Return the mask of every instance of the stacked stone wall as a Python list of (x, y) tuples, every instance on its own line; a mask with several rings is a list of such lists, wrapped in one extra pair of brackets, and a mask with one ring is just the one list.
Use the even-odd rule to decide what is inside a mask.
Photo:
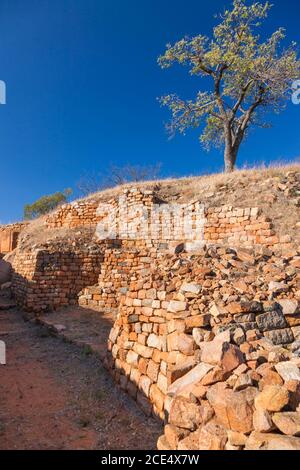
[(116, 313), (120, 302), (120, 298), (127, 293), (131, 281), (135, 281), (148, 275), (154, 267), (173, 247), (169, 244), (159, 243), (152, 243), (142, 240), (116, 240), (106, 244), (106, 248), (104, 252), (104, 258), (101, 264), (101, 270), (97, 285), (85, 287), (79, 296), (79, 305), (86, 308), (92, 308), (100, 311)]
[[(227, 249), (214, 247), (203, 251), (202, 255), (166, 256), (145, 278), (132, 281), (126, 295), (121, 297), (118, 316), (109, 338), (109, 352), (106, 364), (121, 387), (134, 397), (147, 414), (153, 413), (164, 419), (169, 411), (170, 401), (169, 390), (173, 383), (201, 363), (201, 349), (204, 344), (208, 344), (220, 333), (228, 330), (235, 346), (240, 345), (243, 350), (239, 356), (246, 368), (255, 369), (263, 359), (267, 361), (269, 352), (284, 345), (291, 351), (300, 348), (298, 340), (300, 331), (299, 255), (291, 251), (284, 260), (285, 272), (278, 267), (282, 261), (281, 257), (264, 248), (257, 251)], [(225, 376), (219, 371), (220, 382)], [(257, 351), (266, 348), (262, 353)]]
[(20, 223), (5, 225), (0, 226), (0, 254), (4, 255), (12, 251), (17, 247), (18, 241), (19, 236), (22, 230), (28, 225), (25, 221), (24, 223)]
[(186, 243), (200, 241), (210, 244), (226, 243), (232, 246), (252, 246), (256, 244), (275, 247), (284, 244), (291, 244), (290, 236), (278, 237), (275, 232), (271, 221), (257, 208), (236, 208), (231, 206), (213, 207), (203, 207), (200, 201), (194, 201), (183, 205), (169, 204), (159, 199), (153, 190), (142, 192), (135, 188), (122, 192), (119, 199), (114, 198), (105, 203), (100, 203), (94, 200), (86, 200), (64, 205), (46, 219), (46, 224), (48, 228), (91, 226), (103, 231), (102, 239), (142, 240), (167, 242), (174, 241)]
[(96, 213), (99, 203), (93, 200), (88, 200), (84, 201), (80, 201), (62, 205), (46, 218), (46, 224), (48, 228), (59, 228), (63, 227), (70, 228), (74, 228), (84, 226), (96, 225), (100, 219)]
[(47, 249), (40, 249), (16, 253), (13, 263), (12, 290), (19, 305), (26, 310), (38, 313), (54, 309), (72, 304), (77, 304), (78, 300), (78, 294), (86, 285), (96, 284), (99, 274), (103, 258), (102, 249), (97, 245), (86, 247), (63, 247)]

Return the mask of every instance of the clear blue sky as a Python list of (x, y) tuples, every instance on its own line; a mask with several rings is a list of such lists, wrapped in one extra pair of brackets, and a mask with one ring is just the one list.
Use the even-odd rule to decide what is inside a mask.
[[(0, 107), (1, 139), (0, 222), (9, 222), (22, 218), (23, 204), (32, 202), (39, 197), (69, 187), (74, 187), (83, 174), (104, 171), (110, 162), (120, 165), (127, 163), (142, 164), (162, 162), (162, 174), (175, 176), (195, 174), (220, 170), (223, 156), (216, 150), (208, 153), (200, 148), (197, 130), (168, 141), (163, 124), (170, 114), (156, 102), (156, 97), (168, 92), (176, 92), (186, 98), (192, 98), (201, 87), (199, 79), (189, 77), (186, 69), (174, 68), (162, 71), (156, 64), (157, 56), (164, 51), (165, 44), (180, 39), (185, 35), (208, 34), (215, 20), (212, 16), (231, 2), (223, 0), (205, 1), (191, 0), (51, 0), (0, 0), (0, 79), (7, 83), (7, 104)], [(241, 150), (239, 165), (272, 160), (294, 160), (300, 155), (300, 107), (290, 104), (286, 112), (273, 120), (273, 130), (256, 130)], [(268, 33), (280, 26), (286, 26), (289, 40), (300, 41), (300, 3), (295, 0), (273, 0), (274, 6), (267, 24)]]

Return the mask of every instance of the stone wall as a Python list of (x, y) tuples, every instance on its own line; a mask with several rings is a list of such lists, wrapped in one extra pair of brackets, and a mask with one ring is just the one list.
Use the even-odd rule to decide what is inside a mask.
[(167, 242), (172, 241), (183, 242), (204, 241), (209, 244), (222, 243), (227, 243), (234, 246), (251, 246), (255, 244), (274, 246), (291, 241), (289, 235), (279, 238), (274, 231), (271, 221), (256, 208), (235, 208), (231, 206), (213, 207), (203, 207), (200, 201), (193, 201), (189, 203), (180, 205), (167, 203), (158, 198), (154, 191), (146, 191), (142, 192), (135, 188), (123, 192), (119, 198), (114, 198), (105, 203), (100, 203), (94, 200), (86, 200), (64, 205), (46, 219), (47, 228), (92, 226), (103, 232), (102, 237), (111, 239), (161, 241)]
[(272, 222), (257, 208), (235, 208), (231, 206), (224, 206), (222, 207), (212, 207), (206, 209), (206, 221), (204, 227), (204, 238), (207, 243), (212, 244), (220, 244), (225, 243), (231, 246), (246, 246), (261, 245), (273, 247), (286, 247), (291, 246), (291, 237), (287, 234), (282, 237), (278, 237), (274, 231)]
[(105, 244), (104, 256), (98, 281), (96, 285), (86, 287), (79, 295), (79, 305), (85, 308), (90, 308), (101, 311), (116, 313), (119, 306), (121, 296), (127, 293), (131, 281), (137, 280), (149, 274), (151, 270), (169, 251), (173, 247), (169, 244), (157, 243), (140, 240), (114, 240)]
[[(203, 208), (199, 201), (194, 201), (182, 206), (167, 204), (159, 199), (153, 190), (143, 192), (134, 188), (121, 193), (121, 199), (111, 199), (108, 204), (100, 205), (94, 199), (63, 205), (46, 219), (47, 228), (91, 226), (95, 232), (95, 241), (75, 247), (71, 244), (66, 248), (63, 243), (58, 247), (55, 241), (50, 241), (48, 248), (41, 247), (31, 251), (18, 251), (13, 262), (14, 278), (13, 289), (21, 305), (36, 312), (66, 305), (70, 300), (79, 302), (80, 306), (99, 310), (117, 312), (121, 296), (126, 293), (131, 281), (135, 281), (147, 274), (152, 267), (154, 271), (169, 252), (180, 251), (195, 252), (205, 245), (246, 246), (260, 245), (279, 250), (281, 248), (288, 250), (291, 245), (289, 236), (278, 238), (273, 230), (271, 222), (256, 208), (237, 209), (230, 206)], [(86, 253), (94, 249), (100, 253), (93, 259), (85, 258)], [(99, 237), (99, 224), (106, 237)], [(46, 261), (50, 256), (49, 267)], [(127, 216), (124, 224), (124, 212)], [(79, 300), (75, 297), (79, 293)]]
[(97, 283), (103, 257), (102, 250), (98, 245), (92, 244), (86, 247), (78, 246), (51, 246), (51, 248), (42, 248), (30, 251), (21, 252), (17, 252), (13, 262), (12, 290), (19, 305), (27, 311), (39, 313), (72, 304), (77, 304), (78, 300), (78, 294), (85, 286)]
[(6, 254), (12, 251), (17, 247), (18, 239), (19, 236), (22, 230), (27, 226), (26, 222), (22, 223), (19, 223), (0, 226), (0, 254)]
[(62, 205), (56, 210), (46, 218), (46, 224), (48, 228), (62, 228), (60, 227), (72, 228), (84, 226), (96, 225), (100, 219), (96, 213), (99, 203), (93, 200), (85, 200)]
[[(271, 350), (286, 345), (290, 351), (299, 349), (300, 311), (298, 305), (300, 299), (299, 282), (299, 253), (290, 251), (283, 257), (265, 248), (254, 250), (235, 250), (223, 247), (211, 247), (197, 255), (166, 256), (144, 277), (131, 282), (127, 294), (121, 297), (118, 316), (109, 338), (109, 352), (106, 363), (120, 387), (131, 395), (148, 414), (153, 413), (164, 419), (168, 414), (170, 403), (169, 390), (175, 382), (202, 362), (201, 351), (203, 344), (209, 344), (217, 335), (225, 330), (229, 332), (235, 345), (240, 345), (243, 358), (234, 349), (228, 361), (236, 368), (242, 363), (251, 369), (256, 369), (262, 356), (267, 357)], [(223, 380), (222, 372), (217, 369), (214, 373)], [(284, 299), (283, 306), (287, 301), (290, 311), (280, 305)], [(265, 346), (267, 353), (258, 353)]]

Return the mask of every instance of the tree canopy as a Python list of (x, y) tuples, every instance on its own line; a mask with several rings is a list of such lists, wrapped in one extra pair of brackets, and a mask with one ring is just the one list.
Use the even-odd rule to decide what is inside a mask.
[(57, 192), (51, 195), (47, 195), (42, 197), (36, 201), (32, 204), (26, 204), (24, 207), (24, 220), (30, 220), (40, 216), (48, 213), (56, 208), (60, 205), (66, 202), (72, 191), (71, 189), (67, 189), (62, 192)]
[(191, 75), (211, 78), (211, 88), (206, 91), (199, 91), (194, 100), (183, 100), (174, 93), (161, 97), (161, 103), (169, 107), (172, 113), (172, 119), (167, 127), (172, 136), (176, 131), (184, 134), (189, 127), (196, 128), (203, 125), (200, 141), (208, 150), (211, 146), (224, 147), (224, 161), (226, 171), (233, 171), (240, 146), (252, 125), (269, 126), (262, 113), (268, 109), (277, 113), (283, 110), (291, 94), (292, 81), (300, 77), (300, 66), (295, 42), (285, 49), (282, 45), (286, 31), (281, 27), (267, 39), (263, 41), (258, 33), (258, 29), (266, 18), (272, 6), (269, 2), (263, 3), (255, 2), (248, 6), (245, 0), (234, 0), (232, 8), (219, 15), (220, 23), (213, 29), (212, 38), (201, 35), (191, 38), (185, 38), (172, 45), (167, 45), (166, 51), (157, 61), (162, 68), (168, 68), (176, 63), (188, 67)]

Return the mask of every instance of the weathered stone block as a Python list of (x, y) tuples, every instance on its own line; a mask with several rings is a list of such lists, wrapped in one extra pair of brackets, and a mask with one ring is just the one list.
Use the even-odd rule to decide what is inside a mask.
[(242, 391), (236, 392), (230, 389), (227, 389), (225, 383), (221, 383), (212, 386), (207, 393), (207, 398), (214, 410), (219, 421), (225, 428), (244, 433), (250, 433), (253, 429), (254, 400), (257, 394), (257, 390), (253, 387), (249, 387)]
[(267, 331), (264, 333), (265, 337), (271, 341), (275, 345), (280, 345), (289, 344), (293, 342), (294, 340), (294, 336), (292, 331), (289, 327), (284, 329), (275, 330), (271, 331)]
[(292, 436), (300, 436), (300, 413), (298, 412), (286, 412), (282, 413), (275, 413), (272, 418), (273, 421), (277, 428), (284, 434)]
[(272, 311), (274, 312), (269, 312), (259, 315), (256, 316), (256, 321), (258, 325), (259, 330), (262, 332), (273, 330), (283, 329), (287, 327), (288, 326), (286, 320), (284, 316), (281, 312), (277, 311)]
[(170, 424), (189, 430), (194, 431), (201, 423), (201, 416), (199, 406), (182, 397), (177, 397), (172, 401), (170, 409), (169, 420)]
[(277, 371), (284, 381), (291, 381), (295, 380), (300, 382), (300, 372), (299, 367), (295, 364), (289, 361), (284, 361), (286, 362), (281, 362), (275, 365), (275, 367)]
[(168, 395), (173, 396), (179, 395), (182, 392), (188, 387), (192, 386), (192, 385), (200, 382), (201, 380), (214, 366), (202, 362), (196, 366), (182, 377), (178, 379), (172, 384), (168, 387)]
[(277, 385), (267, 385), (263, 390), (263, 391), (258, 394), (255, 400), (255, 405), (256, 409), (260, 409), (269, 411), (273, 412), (280, 411), (289, 403), (289, 395), (288, 390), (281, 386)]

